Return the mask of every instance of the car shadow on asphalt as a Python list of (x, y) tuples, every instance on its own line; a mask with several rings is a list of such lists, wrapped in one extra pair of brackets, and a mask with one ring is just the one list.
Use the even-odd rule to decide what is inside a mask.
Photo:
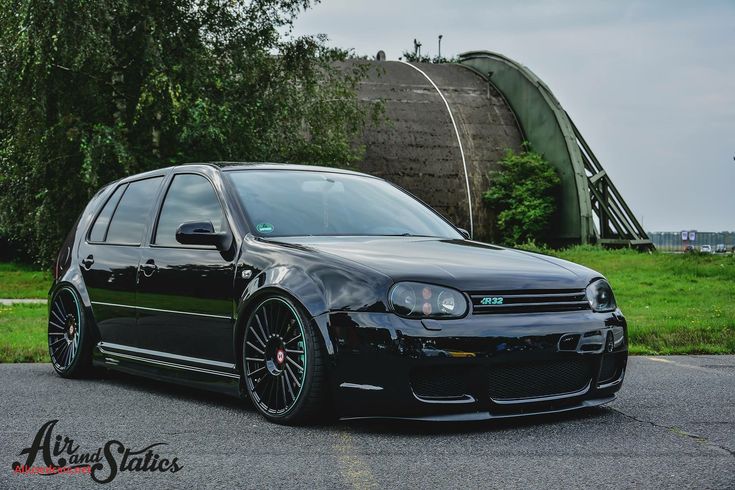
[(573, 411), (553, 414), (531, 415), (522, 417), (461, 422), (445, 422), (397, 419), (366, 419), (341, 421), (351, 431), (368, 434), (385, 435), (431, 435), (454, 434), (481, 432), (497, 432), (528, 427), (537, 427), (547, 425), (557, 425), (564, 422), (573, 422), (587, 420), (595, 420), (610, 416), (612, 411), (605, 407), (593, 407)]
[(115, 385), (126, 389), (154, 395), (167, 396), (183, 400), (189, 400), (196, 403), (226, 408), (243, 408), (249, 411), (255, 411), (248, 400), (243, 400), (225, 394), (177, 384), (169, 381), (162, 382), (154, 379), (118, 371), (109, 370), (98, 368), (87, 380), (91, 382), (103, 382)]
[[(327, 417), (315, 426), (366, 434), (387, 435), (436, 435), (481, 432), (493, 432), (530, 427), (535, 427), (576, 421), (593, 420), (608, 417), (613, 413), (611, 409), (604, 407), (593, 407), (580, 410), (560, 413), (481, 421), (447, 422), (395, 419), (362, 419), (341, 421), (333, 417)], [(241, 399), (224, 394), (168, 382), (161, 382), (156, 380), (122, 372), (103, 369), (96, 369), (93, 375), (84, 380), (92, 383), (99, 382), (116, 385), (121, 388), (153, 395), (166, 396), (207, 406), (239, 410), (258, 415), (249, 398)]]

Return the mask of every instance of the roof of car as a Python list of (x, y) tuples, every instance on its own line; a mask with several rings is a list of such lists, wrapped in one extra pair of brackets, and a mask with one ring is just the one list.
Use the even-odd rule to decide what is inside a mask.
[(210, 162), (206, 165), (213, 165), (219, 167), (223, 171), (254, 170), (287, 170), (304, 171), (327, 172), (373, 177), (367, 174), (341, 168), (312, 165), (293, 164), (264, 162)]
[(207, 167), (212, 170), (216, 170), (228, 172), (232, 171), (249, 170), (285, 170), (298, 171), (327, 172), (367, 177), (383, 180), (379, 177), (350, 170), (332, 167), (264, 162), (194, 162), (184, 164), (155, 169), (140, 173), (127, 176), (105, 184), (100, 190), (101, 191), (115, 185), (157, 176), (161, 176), (173, 170), (179, 172), (189, 170), (203, 170), (202, 167)]

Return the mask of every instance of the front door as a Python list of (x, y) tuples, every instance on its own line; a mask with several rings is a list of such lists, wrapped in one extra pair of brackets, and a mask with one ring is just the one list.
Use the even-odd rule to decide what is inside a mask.
[(194, 246), (177, 243), (175, 236), (176, 230), (184, 222), (212, 222), (216, 232), (230, 231), (221, 203), (213, 186), (207, 178), (199, 174), (181, 173), (174, 176), (164, 197), (149, 246), (143, 246), (138, 274), (138, 328), (141, 333), (139, 347), (152, 351), (148, 353), (179, 363), (192, 364), (219, 369), (234, 369), (233, 348), (233, 286), (235, 270), (234, 258), (225, 256), (213, 246)]

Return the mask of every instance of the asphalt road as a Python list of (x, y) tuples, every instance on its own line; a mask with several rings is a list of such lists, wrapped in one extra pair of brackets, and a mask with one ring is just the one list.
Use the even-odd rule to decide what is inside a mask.
[[(582, 413), (510, 421), (447, 425), (443, 424), (392, 422), (336, 422), (329, 426), (294, 428), (271, 425), (260, 418), (253, 408), (233, 399), (123, 375), (110, 375), (100, 379), (73, 381), (57, 378), (49, 364), (0, 365), (0, 484), (0, 488), (37, 487), (97, 487), (89, 475), (16, 475), (11, 468), (14, 461), (26, 462), (20, 451), (30, 446), (44, 422), (59, 419), (51, 434), (72, 437), (78, 453), (95, 451), (113, 439), (136, 451), (159, 441), (168, 445), (156, 447), (160, 458), (177, 459), (178, 472), (118, 472), (107, 488), (277, 488), (287, 486), (357, 488), (506, 488), (633, 487), (644, 488), (735, 488), (735, 356), (691, 356), (687, 357), (631, 358), (627, 379), (617, 401), (606, 407)], [(122, 456), (112, 453), (118, 464)]]

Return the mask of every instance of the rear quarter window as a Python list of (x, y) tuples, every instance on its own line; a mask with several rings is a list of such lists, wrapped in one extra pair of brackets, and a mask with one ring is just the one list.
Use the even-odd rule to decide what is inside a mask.
[(113, 213), (118, 203), (128, 184), (123, 184), (117, 188), (104, 206), (102, 210), (97, 217), (89, 235), (89, 240), (93, 242), (104, 242), (106, 238), (108, 227)]

